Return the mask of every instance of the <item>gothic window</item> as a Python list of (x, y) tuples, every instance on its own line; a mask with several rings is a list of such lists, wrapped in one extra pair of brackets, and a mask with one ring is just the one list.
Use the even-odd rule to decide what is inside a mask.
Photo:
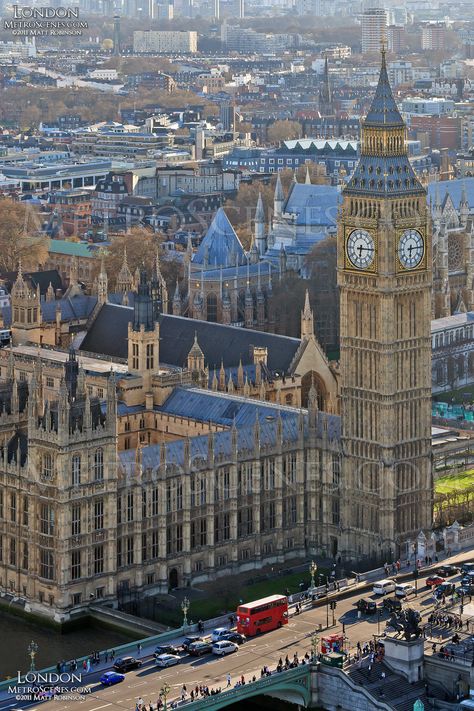
[(76, 550), (71, 552), (71, 580), (76, 580), (80, 579), (81, 575), (81, 550)]
[(71, 518), (71, 535), (74, 536), (80, 535), (81, 531), (81, 505), (75, 505), (72, 507)]
[(182, 552), (183, 548), (183, 528), (182, 524), (178, 524), (176, 527), (176, 552), (178, 553)]
[(122, 522), (122, 497), (118, 495), (117, 500), (117, 524), (121, 524)]
[(54, 534), (54, 510), (52, 505), (42, 503), (40, 509), (40, 530), (41, 534), (50, 536)]
[(130, 521), (129, 522), (134, 520), (134, 496), (133, 492), (129, 492), (127, 495), (127, 521)]
[(104, 471), (103, 450), (98, 448), (94, 453), (94, 480), (99, 481), (103, 480), (104, 475)]
[(4, 517), (4, 500), (3, 491), (0, 491), (0, 519), (1, 521)]
[(52, 455), (48, 453), (44, 453), (42, 457), (41, 466), (41, 478), (44, 480), (51, 480), (53, 476), (53, 462)]
[(81, 455), (73, 455), (71, 464), (72, 472), (72, 486), (78, 486), (81, 482)]
[(154, 344), (147, 344), (146, 349), (146, 369), (149, 370), (153, 370), (154, 368)]
[(141, 558), (142, 562), (146, 561), (148, 558), (147, 548), (148, 540), (147, 533), (145, 532), (143, 533), (142, 534), (142, 545)]
[(127, 565), (133, 565), (134, 563), (134, 539), (131, 535), (126, 539), (127, 541)]
[(332, 458), (332, 471), (333, 483), (337, 488), (340, 484), (340, 459), (338, 454), (333, 453)]
[(450, 234), (448, 237), (448, 265), (449, 271), (460, 271), (463, 267), (463, 235), (459, 234)]
[(97, 575), (104, 573), (104, 547), (102, 544), (94, 547), (94, 574)]
[(204, 478), (205, 477), (202, 477), (200, 483), (200, 503), (201, 505), (206, 504), (206, 482)]
[(156, 531), (152, 531), (151, 550), (151, 558), (154, 559), (158, 558), (159, 554), (159, 542), (158, 531), (154, 530)]
[(17, 551), (16, 546), (16, 539), (12, 538), (10, 541), (10, 556), (9, 561), (11, 566), (16, 566), (16, 555)]
[(146, 490), (142, 490), (142, 519), (145, 519), (147, 516), (147, 494)]
[(28, 557), (29, 549), (28, 542), (24, 542), (23, 545), (23, 550), (22, 563), (21, 567), (25, 570), (28, 570), (28, 565), (29, 555)]
[(137, 370), (139, 369), (139, 347), (137, 343), (133, 343), (132, 346), (132, 369)]
[(181, 482), (178, 482), (176, 486), (176, 509), (178, 510), (182, 510), (183, 506), (183, 486)]
[[(53, 552), (49, 550), (45, 549), (40, 549), (40, 577), (49, 580), (53, 580), (54, 576), (54, 559)], [(79, 573), (80, 576), (80, 570)]]
[(104, 528), (104, 504), (103, 499), (99, 499), (95, 501), (94, 508), (94, 530), (100, 530)]
[(217, 309), (217, 295), (211, 292), (207, 296), (207, 321), (212, 322), (217, 322), (218, 318)]
[(29, 520), (29, 502), (28, 497), (25, 496), (23, 499), (23, 511), (22, 522), (23, 526), (28, 526)]

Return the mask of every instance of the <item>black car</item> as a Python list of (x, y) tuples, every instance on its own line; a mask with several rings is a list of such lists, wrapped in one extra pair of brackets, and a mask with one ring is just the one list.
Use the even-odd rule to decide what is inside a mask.
[(439, 599), (445, 596), (452, 595), (455, 590), (455, 583), (446, 582), (441, 584), (436, 588), (434, 592), (434, 598)]
[(188, 653), (192, 656), (200, 656), (212, 652), (212, 648), (213, 646), (211, 642), (207, 642), (203, 640), (198, 640), (200, 641), (196, 641), (189, 645), (188, 649)]
[(434, 571), (439, 575), (443, 577), (449, 577), (458, 573), (459, 573), (459, 568), (453, 565), (446, 564), (441, 566)]
[(362, 598), (358, 600), (356, 604), (357, 610), (366, 614), (371, 615), (376, 613), (377, 607), (376, 601), (369, 599)]
[(192, 635), (185, 637), (181, 645), (182, 649), (186, 651), (188, 650), (190, 645), (195, 642), (199, 641), (203, 641), (201, 637), (197, 635)]
[(467, 562), (462, 564), (461, 568), (461, 572), (465, 574), (474, 574), (474, 562)]
[(389, 598), (384, 598), (383, 603), (383, 607), (390, 612), (397, 612), (401, 611), (402, 607), (402, 601), (397, 597), (393, 597)]
[(237, 632), (231, 631), (229, 631), (221, 636), (220, 640), (224, 640), (233, 642), (239, 645), (243, 644), (246, 640), (245, 636)]
[(142, 661), (136, 659), (130, 656), (125, 656), (127, 657), (122, 657), (115, 660), (113, 667), (116, 671), (121, 672), (125, 672), (142, 667)]
[(180, 650), (176, 646), (170, 645), (160, 645), (155, 648), (154, 653), (154, 657), (156, 657), (163, 654), (167, 654), (178, 655)]

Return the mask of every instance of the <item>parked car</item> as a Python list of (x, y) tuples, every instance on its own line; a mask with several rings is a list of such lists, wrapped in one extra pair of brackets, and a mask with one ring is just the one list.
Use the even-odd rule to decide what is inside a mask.
[(376, 582), (373, 586), (373, 593), (379, 595), (384, 595), (391, 592), (394, 592), (396, 585), (394, 581), (390, 579), (386, 579), (381, 581)]
[(240, 645), (246, 642), (246, 638), (244, 635), (237, 632), (232, 631), (228, 631), (221, 639), (230, 641)]
[(431, 575), (433, 576), (429, 576), (426, 580), (426, 586), (430, 588), (436, 587), (441, 584), (445, 582), (445, 578), (438, 575)]
[(233, 653), (238, 651), (238, 645), (233, 642), (225, 640), (215, 642), (212, 646), (212, 654), (219, 656), (224, 656), (228, 654)]
[(142, 667), (142, 661), (138, 660), (131, 656), (126, 656), (115, 660), (113, 667), (116, 671), (121, 672), (125, 672)]
[(199, 641), (196, 641), (189, 645), (188, 649), (188, 653), (193, 656), (199, 656), (210, 653), (212, 650), (212, 643), (203, 640)]
[(114, 671), (107, 671), (101, 676), (99, 680), (102, 685), (106, 686), (110, 686), (121, 682), (125, 680), (125, 675)]
[(471, 573), (471, 571), (474, 575), (474, 562), (467, 562), (462, 564), (461, 568), (461, 572), (465, 574)]
[(452, 594), (455, 590), (455, 583), (445, 582), (436, 587), (434, 593), (434, 597), (439, 600), (443, 595), (447, 596)]
[(154, 656), (156, 657), (160, 655), (167, 654), (178, 655), (179, 651), (178, 647), (171, 645), (160, 645), (155, 648), (154, 652)]
[(397, 597), (390, 597), (383, 600), (383, 607), (390, 612), (399, 612), (402, 608), (402, 601)]
[(157, 665), (157, 666), (165, 668), (168, 667), (173, 666), (180, 663), (181, 657), (177, 655), (173, 654), (163, 654), (156, 656), (155, 660)]
[(412, 584), (408, 583), (400, 583), (396, 585), (395, 595), (400, 598), (404, 598), (411, 594), (415, 593), (415, 588)]
[(377, 609), (377, 605), (376, 601), (366, 598), (362, 598), (357, 601), (356, 606), (357, 610), (366, 614), (370, 615), (375, 614)]
[(182, 648), (186, 651), (188, 651), (190, 645), (196, 642), (201, 641), (202, 641), (202, 638), (198, 635), (192, 635), (185, 637), (182, 643)]
[(449, 577), (451, 576), (459, 573), (459, 568), (454, 565), (447, 564), (441, 566), (435, 571), (437, 575), (439, 575), (443, 577)]
[(212, 642), (216, 642), (222, 639), (223, 639), (224, 635), (228, 633), (229, 629), (225, 627), (218, 627), (213, 630), (211, 634), (211, 638)]

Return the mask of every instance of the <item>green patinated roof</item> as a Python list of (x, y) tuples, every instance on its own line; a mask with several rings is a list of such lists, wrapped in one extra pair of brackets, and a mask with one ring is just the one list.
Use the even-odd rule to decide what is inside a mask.
[(95, 258), (97, 251), (97, 245), (81, 242), (73, 242), (57, 239), (50, 239), (49, 246), (49, 252), (53, 253), (73, 256)]

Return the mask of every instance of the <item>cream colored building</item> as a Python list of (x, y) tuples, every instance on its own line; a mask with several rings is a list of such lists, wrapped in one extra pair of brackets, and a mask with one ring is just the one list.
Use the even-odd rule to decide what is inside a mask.
[(165, 31), (147, 30), (149, 31), (136, 30), (133, 34), (133, 51), (137, 53), (170, 54), (191, 53), (197, 53), (197, 31)]

